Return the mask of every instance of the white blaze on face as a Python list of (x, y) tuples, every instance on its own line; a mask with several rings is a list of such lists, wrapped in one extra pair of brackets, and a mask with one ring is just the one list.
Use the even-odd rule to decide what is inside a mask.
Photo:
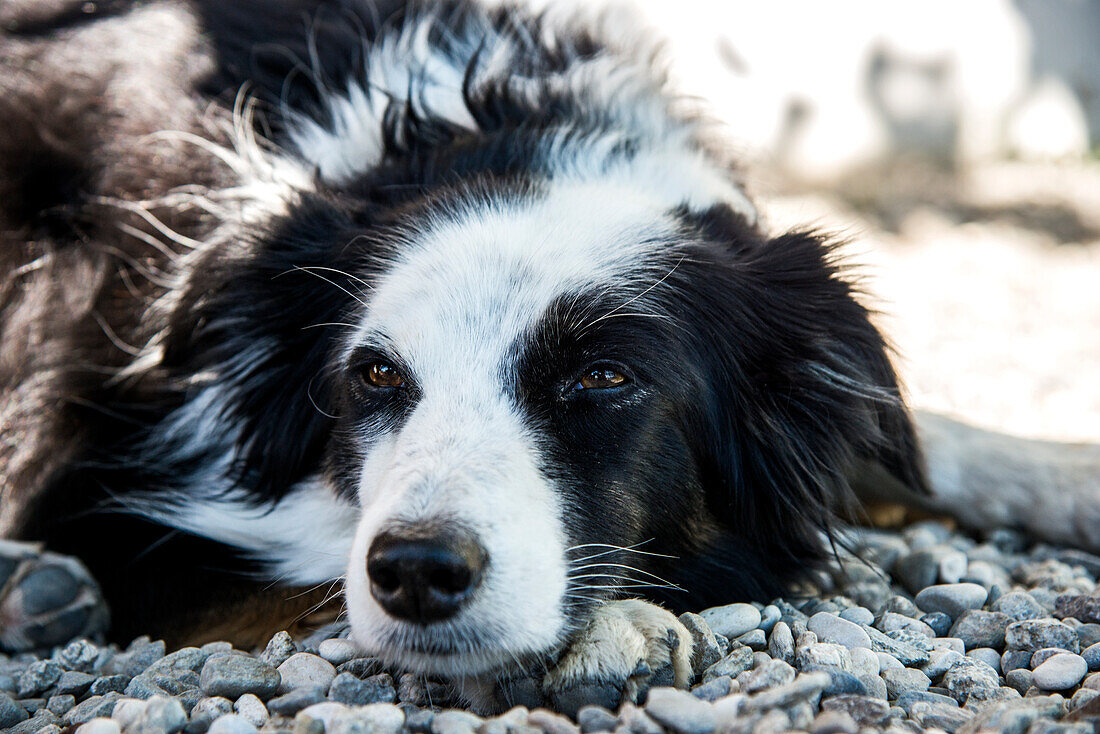
[(563, 634), (562, 599), (566, 591), (565, 539), (558, 491), (541, 471), (540, 447), (509, 392), (517, 345), (558, 296), (614, 283), (658, 281), (656, 258), (676, 230), (667, 203), (633, 187), (605, 184), (558, 185), (529, 202), (483, 203), (433, 223), (375, 288), (353, 347), (381, 336), (409, 369), (421, 396), (405, 423), (374, 441), (362, 470), (360, 496), (363, 512), (349, 566), (346, 591), (354, 638), (373, 653), (400, 655), (403, 663), (445, 673), (448, 662), (405, 654), (395, 648), (409, 626), (387, 615), (370, 595), (365, 558), (375, 536), (390, 524), (446, 519), (472, 529), (489, 556), (483, 583), (455, 618), (435, 625), (447, 639), (488, 640), (492, 643), (455, 662), (456, 670), (475, 672), (513, 660), (512, 655), (548, 650)]

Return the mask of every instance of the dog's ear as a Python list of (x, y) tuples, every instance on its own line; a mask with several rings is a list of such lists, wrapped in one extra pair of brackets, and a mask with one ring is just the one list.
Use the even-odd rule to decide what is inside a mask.
[[(713, 285), (699, 318), (708, 325), (714, 343), (703, 346), (717, 365), (711, 379), (710, 420), (718, 420), (713, 464), (721, 490), (716, 501), (726, 524), (796, 563), (814, 555), (834, 513), (846, 508), (851, 495), (850, 475), (862, 463), (875, 463), (916, 492), (928, 492), (923, 463), (911, 417), (902, 399), (887, 344), (839, 267), (834, 246), (811, 232), (796, 232), (769, 239), (742, 222), (709, 218), (702, 230), (714, 249), (704, 279)], [(793, 537), (800, 541), (781, 547), (776, 541)]]
[(220, 249), (205, 262), (196, 262), (188, 274), (186, 284), (169, 324), (164, 361), (167, 370), (182, 375), (207, 375), (220, 392), (220, 400), (209, 408), (238, 434), (237, 461), (233, 469), (239, 484), (256, 488), (258, 496), (279, 497), (319, 465), (336, 413), (330, 369), (349, 315), (363, 296), (363, 279), (350, 274), (355, 265), (346, 245), (356, 236), (354, 226), (338, 208), (318, 197), (303, 197), (289, 217), (266, 226), (265, 231), (242, 235), (235, 254), (228, 256)]

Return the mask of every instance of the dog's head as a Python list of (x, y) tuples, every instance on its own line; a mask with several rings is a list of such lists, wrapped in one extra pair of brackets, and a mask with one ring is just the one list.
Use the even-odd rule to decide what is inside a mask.
[[(226, 361), (245, 365), (230, 377), (241, 434), (240, 477), (270, 495), (290, 494), (323, 466), (321, 486), (343, 498), (349, 517), (359, 511), (346, 572), (347, 607), (356, 641), (379, 655), (423, 671), (475, 674), (554, 649), (583, 621), (594, 603), (618, 596), (645, 595), (682, 609), (746, 598), (766, 599), (823, 557), (823, 532), (846, 494), (848, 472), (858, 460), (876, 461), (914, 487), (923, 483), (914, 437), (882, 339), (838, 271), (829, 244), (806, 232), (768, 238), (726, 203), (694, 209), (623, 179), (592, 182), (489, 180), (448, 188), (383, 213), (350, 193), (305, 197), (261, 233), (239, 259), (215, 264), (226, 276), (216, 292), (188, 308), (189, 333), (224, 330), (209, 341)], [(341, 551), (341, 519), (302, 516), (301, 523), (334, 535), (312, 541)]]

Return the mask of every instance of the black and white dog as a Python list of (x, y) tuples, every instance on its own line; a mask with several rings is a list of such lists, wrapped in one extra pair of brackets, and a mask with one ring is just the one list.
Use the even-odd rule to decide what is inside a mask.
[[(851, 507), (852, 487), (952, 511), (970, 524), (1032, 522), (1037, 450), (1066, 466), (1070, 449), (1022, 444), (933, 421), (924, 426), (934, 489), (884, 344), (824, 239), (810, 232), (766, 234), (720, 146), (720, 132), (667, 89), (635, 37), (611, 43), (592, 26), (458, 1), (408, 6), (368, 0), (52, 2), (14, 2), (0, 12), (0, 246), (3, 353), (0, 357), (0, 534), (82, 558), (110, 600), (116, 636), (177, 633), (218, 614), (233, 621), (272, 580), (301, 588), (342, 578), (354, 641), (396, 665), (451, 677), (491, 675), (529, 660), (557, 659), (552, 675), (576, 681), (604, 658), (577, 653), (599, 628), (636, 641), (641, 651), (622, 664), (671, 662), (681, 683), (689, 646), (651, 644), (683, 629), (650, 599), (673, 611), (775, 596), (826, 557), (832, 518)], [(1096, 463), (1080, 462), (1042, 482), (1050, 496), (1032, 530), (1096, 546), (1098, 506), (1071, 503), (1096, 489)], [(33, 619), (7, 604), (8, 645), (35, 644)], [(966, 498), (996, 488), (980, 505)]]

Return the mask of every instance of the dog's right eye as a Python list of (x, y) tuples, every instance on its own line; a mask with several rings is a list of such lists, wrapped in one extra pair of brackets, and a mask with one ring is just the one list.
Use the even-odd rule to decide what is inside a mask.
[(360, 374), (364, 382), (371, 387), (382, 388), (400, 388), (405, 386), (405, 380), (400, 371), (393, 365), (384, 361), (374, 361), (361, 368)]

